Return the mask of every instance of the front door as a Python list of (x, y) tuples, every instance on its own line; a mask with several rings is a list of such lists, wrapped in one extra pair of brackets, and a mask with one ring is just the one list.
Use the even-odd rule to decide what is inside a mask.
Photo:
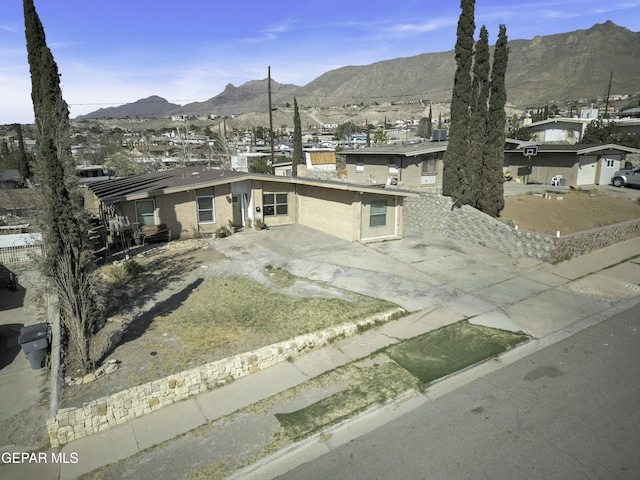
[(242, 194), (232, 194), (233, 212), (233, 222), (235, 226), (239, 228), (244, 226), (243, 211), (243, 204), (242, 206), (243, 201)]

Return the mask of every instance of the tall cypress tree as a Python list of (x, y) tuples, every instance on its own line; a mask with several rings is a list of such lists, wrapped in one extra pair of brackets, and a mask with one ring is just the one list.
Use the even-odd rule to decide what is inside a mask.
[(469, 111), (470, 124), (469, 129), (469, 146), (465, 165), (469, 182), (469, 189), (468, 204), (477, 208), (484, 188), (482, 172), (486, 130), (489, 93), (490, 59), (488, 33), (484, 25), (480, 32), (480, 36), (475, 48), (473, 74), (472, 102)]
[(18, 140), (18, 150), (19, 160), (18, 165), (21, 176), (26, 179), (31, 180), (32, 175), (28, 157), (25, 149), (24, 140), (21, 124), (17, 123), (14, 126)]
[(36, 181), (40, 186), (40, 199), (41, 220), (47, 256), (43, 264), (44, 272), (51, 278), (58, 294), (62, 318), (66, 331), (76, 348), (80, 362), (86, 371), (90, 368), (88, 348), (89, 336), (95, 312), (95, 299), (93, 295), (91, 269), (92, 263), (82, 205), (70, 149), (69, 122), (68, 107), (62, 96), (58, 68), (51, 52), (47, 45), (44, 30), (32, 0), (24, 0), (25, 31), (32, 86), (32, 98), (35, 119), (37, 147), (35, 166)]
[(487, 118), (485, 148), (483, 157), (482, 180), (482, 194), (479, 198), (477, 208), (492, 216), (497, 217), (504, 207), (504, 178), (503, 174), (504, 154), (504, 149), (506, 134), (506, 115), (505, 108), (507, 96), (505, 82), (509, 50), (507, 44), (506, 25), (500, 25), (498, 39), (495, 46), (491, 77), (489, 108)]
[(301, 121), (297, 101), (297, 100), (294, 96), (294, 123), (293, 146), (292, 169), (292, 176), (297, 178), (298, 170), (298, 165), (304, 163), (303, 149), (302, 144), (302, 138)]
[(471, 104), (472, 90), (471, 74), (472, 68), (475, 24), (474, 17), (475, 0), (461, 0), (461, 14), (459, 18), (457, 30), (457, 39), (455, 47), (455, 57), (457, 66), (454, 78), (451, 105), (449, 144), (443, 160), (444, 164), (443, 181), (443, 194), (452, 197), (456, 202), (465, 204), (469, 202), (469, 180), (466, 169), (466, 162), (469, 144), (469, 109)]

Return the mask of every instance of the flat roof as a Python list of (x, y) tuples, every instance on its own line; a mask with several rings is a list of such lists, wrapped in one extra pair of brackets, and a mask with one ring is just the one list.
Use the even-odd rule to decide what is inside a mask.
[(133, 200), (197, 189), (249, 180), (255, 180), (280, 183), (289, 183), (313, 186), (338, 190), (356, 191), (394, 196), (417, 196), (415, 192), (381, 186), (371, 186), (340, 181), (333, 181), (313, 179), (302, 177), (289, 177), (214, 169), (210, 170), (205, 170), (194, 167), (182, 168), (159, 172), (154, 172), (127, 177), (116, 177), (91, 183), (87, 186), (103, 203), (114, 203), (121, 200)]
[(447, 141), (433, 142), (424, 142), (416, 144), (400, 145), (389, 145), (341, 151), (340, 154), (347, 155), (382, 155), (386, 156), (393, 155), (411, 157), (436, 152), (445, 151), (449, 143), (448, 139)]

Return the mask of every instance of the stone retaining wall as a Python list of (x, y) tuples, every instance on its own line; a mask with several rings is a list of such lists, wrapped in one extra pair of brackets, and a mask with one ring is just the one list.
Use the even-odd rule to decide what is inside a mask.
[(450, 197), (424, 192), (420, 197), (407, 197), (404, 203), (404, 224), (406, 229), (415, 229), (476, 245), (487, 247), (509, 254), (534, 258), (549, 262), (561, 261), (640, 236), (640, 219), (558, 237), (532, 232), (518, 230), (483, 213), (469, 206), (455, 207)]
[(559, 237), (555, 242), (556, 246), (550, 261), (559, 261), (574, 257), (612, 245), (617, 243), (635, 238), (640, 236), (640, 219), (630, 221), (580, 232)]
[(404, 309), (398, 308), (391, 311), (359, 321), (301, 336), (228, 358), (213, 362), (157, 380), (89, 402), (82, 407), (60, 409), (54, 417), (47, 420), (47, 428), (52, 448), (60, 446), (79, 438), (108, 429), (197, 394), (208, 391), (241, 377), (259, 371), (296, 356), (309, 350), (326, 344), (334, 339), (353, 335), (361, 328), (388, 321), (404, 313)]

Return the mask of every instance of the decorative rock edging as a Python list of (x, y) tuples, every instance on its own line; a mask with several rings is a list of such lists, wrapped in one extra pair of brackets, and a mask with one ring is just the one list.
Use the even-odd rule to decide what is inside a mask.
[(258, 371), (299, 355), (315, 347), (322, 346), (335, 339), (353, 335), (363, 328), (367, 328), (396, 318), (406, 312), (401, 307), (357, 322), (352, 322), (313, 333), (303, 335), (231, 357), (213, 362), (98, 399), (87, 403), (82, 407), (60, 409), (54, 417), (47, 420), (47, 428), (51, 447), (57, 447), (82, 437), (111, 428), (187, 398), (216, 388), (236, 379)]

